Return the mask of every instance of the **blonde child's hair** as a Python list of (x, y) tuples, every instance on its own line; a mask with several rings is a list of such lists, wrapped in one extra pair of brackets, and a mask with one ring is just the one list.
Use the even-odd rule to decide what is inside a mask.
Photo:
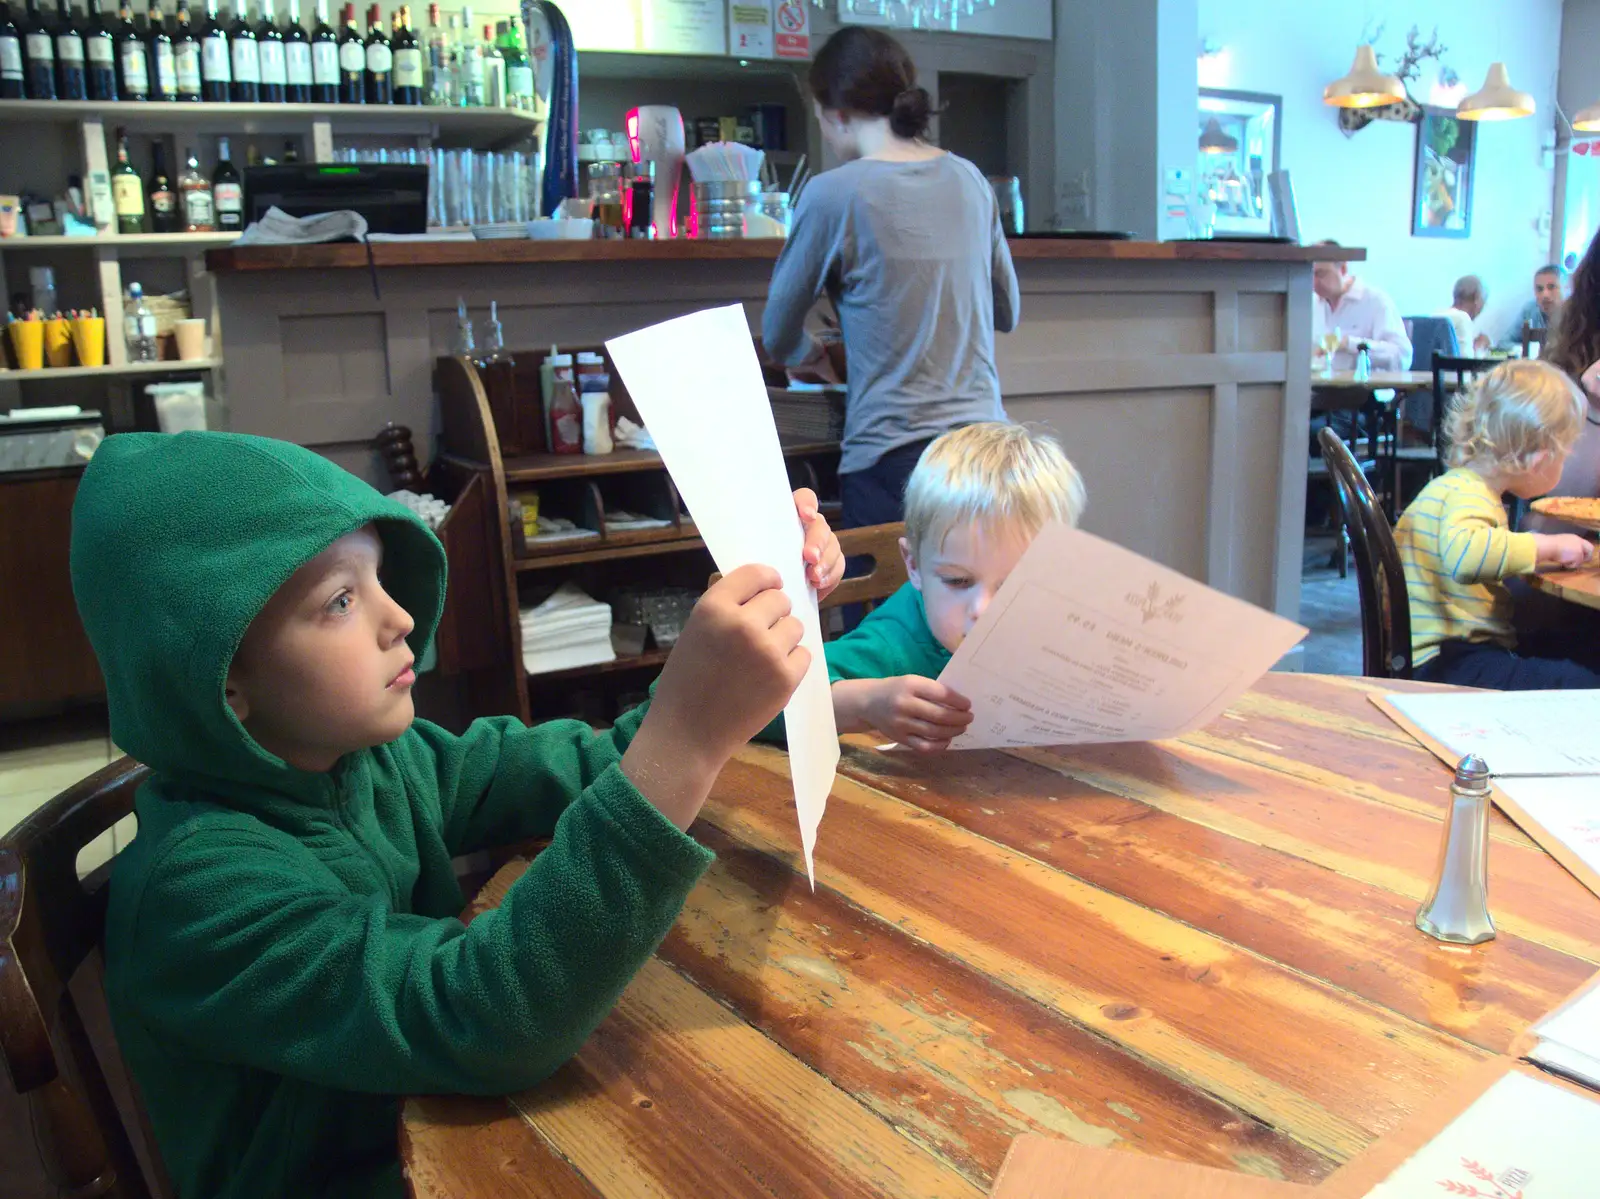
[(1523, 471), (1529, 469), (1535, 456), (1543, 452), (1566, 456), (1583, 430), (1586, 403), (1575, 384), (1561, 370), (1539, 360), (1508, 360), (1492, 370), (1453, 404), (1444, 422), (1448, 463), (1452, 468), (1470, 465), (1496, 471)]
[(1031, 536), (1052, 519), (1076, 526), (1087, 501), (1082, 478), (1052, 435), (1018, 424), (987, 421), (958, 428), (935, 439), (922, 454), (907, 483), (904, 508), (907, 541), (914, 555), (928, 542), (941, 546), (951, 529), (965, 523), (1019, 525)]

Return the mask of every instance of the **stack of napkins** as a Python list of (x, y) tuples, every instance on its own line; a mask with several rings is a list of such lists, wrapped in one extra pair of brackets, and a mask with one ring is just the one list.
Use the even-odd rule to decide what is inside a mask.
[(542, 603), (520, 612), (524, 667), (530, 675), (613, 661), (616, 656), (611, 640), (612, 612), (610, 606), (596, 601), (575, 584), (567, 582)]

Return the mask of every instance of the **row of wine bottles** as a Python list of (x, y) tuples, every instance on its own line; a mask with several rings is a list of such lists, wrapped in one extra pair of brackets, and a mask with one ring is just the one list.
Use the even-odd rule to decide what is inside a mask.
[(429, 5), (430, 26), (421, 40), (412, 28), (409, 5), (397, 8), (386, 31), (378, 3), (369, 5), (365, 36), (357, 25), (355, 3), (343, 5), (343, 27), (337, 34), (328, 22), (328, 0), (315, 0), (316, 22), (309, 32), (301, 25), (299, 0), (289, 0), (283, 25), (276, 22), (272, 0), (261, 0), (259, 21), (251, 20), (249, 0), (238, 0), (231, 22), (219, 18), (217, 0), (206, 0), (206, 16), (197, 29), (187, 0), (180, 0), (170, 24), (159, 0), (152, 0), (141, 27), (128, 0), (113, 13), (110, 0), (98, 0), (94, 21), (77, 15), (69, 0), (58, 0), (56, 20), (48, 19), (39, 0), (29, 0), (21, 26), (0, 0), (0, 99), (329, 103), (533, 107), (533, 71), (516, 17), (501, 23), (498, 34), (488, 25), (479, 41), (467, 7), (442, 26), (439, 4)]

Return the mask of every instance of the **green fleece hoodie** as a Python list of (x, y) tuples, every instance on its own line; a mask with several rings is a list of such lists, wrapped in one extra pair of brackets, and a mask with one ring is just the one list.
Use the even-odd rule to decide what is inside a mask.
[[(871, 612), (853, 631), (823, 645), (830, 681), (891, 678), (912, 674), (936, 680), (952, 656), (934, 636), (928, 624), (922, 594), (909, 581)], [(784, 741), (785, 728), (781, 714), (758, 735), (759, 740)]]
[[(432, 1092), (505, 1093), (537, 1084), (578, 1049), (667, 931), (712, 855), (669, 823), (624, 777), (617, 763), (640, 718), (634, 713), (606, 735), (569, 721), (527, 729), (511, 718), (482, 719), (460, 738), (420, 720), (396, 741), (347, 755), (327, 774), (302, 773), (257, 745), (224, 702), (224, 676), (247, 625), (290, 574), (342, 535), (375, 521), (385, 546), (382, 583), (417, 621), (409, 643), (419, 657), (437, 625), (445, 591), (441, 546), (413, 514), (312, 452), (287, 443), (215, 432), (109, 437), (86, 470), (75, 503), (71, 552), (75, 596), (107, 681), (114, 741), (156, 772), (137, 795), (138, 836), (114, 864), (107, 930), (107, 987), (117, 1038), (140, 1086), (167, 1166), (182, 1197), (398, 1196), (397, 1095)], [(497, 910), (464, 927), (452, 856), (534, 835), (554, 838)]]

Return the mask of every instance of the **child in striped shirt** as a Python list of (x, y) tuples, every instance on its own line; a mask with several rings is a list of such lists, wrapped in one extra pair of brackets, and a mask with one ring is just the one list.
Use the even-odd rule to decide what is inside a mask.
[(1506, 690), (1600, 688), (1600, 674), (1573, 661), (1519, 656), (1512, 621), (1512, 599), (1503, 580), (1547, 567), (1576, 567), (1590, 559), (1594, 544), (1574, 534), (1512, 533), (1501, 497), (1506, 491), (1528, 500), (1553, 489), (1584, 423), (1585, 401), (1566, 375), (1543, 362), (1511, 360), (1494, 369), (1448, 413), (1445, 429), (1450, 470), (1428, 483), (1402, 516), (1395, 533), (1408, 587), (1415, 678), (1422, 680)]

